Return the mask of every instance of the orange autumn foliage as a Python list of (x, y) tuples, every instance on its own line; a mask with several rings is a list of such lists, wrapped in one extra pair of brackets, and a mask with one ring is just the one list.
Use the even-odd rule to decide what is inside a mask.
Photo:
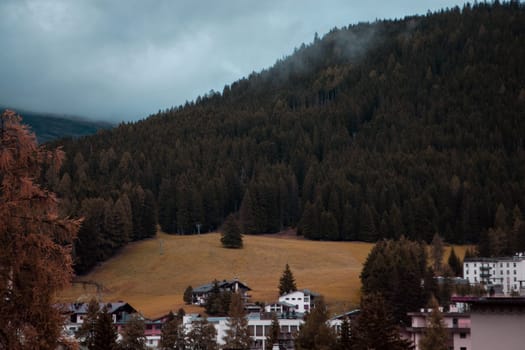
[(81, 221), (59, 217), (57, 199), (53, 193), (41, 187), (38, 183), (43, 166), (52, 166), (59, 167), (64, 155), (61, 150), (49, 151), (37, 145), (35, 137), (12, 111), (4, 111), (0, 118), (0, 349), (55, 349), (60, 340), (63, 321), (60, 310), (52, 304), (55, 293), (69, 283), (72, 275), (71, 245)]

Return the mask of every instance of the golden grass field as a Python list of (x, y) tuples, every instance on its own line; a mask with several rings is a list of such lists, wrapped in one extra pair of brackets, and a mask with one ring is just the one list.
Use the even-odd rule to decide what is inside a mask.
[[(215, 280), (238, 278), (251, 287), (252, 301), (272, 302), (278, 298), (278, 282), (286, 263), (290, 265), (299, 289), (307, 288), (324, 295), (332, 312), (339, 312), (358, 305), (360, 293), (360, 283), (359, 276), (363, 263), (374, 244), (355, 242), (319, 242), (288, 238), (280, 238), (269, 236), (243, 236), (244, 249), (222, 249), (219, 233), (187, 236), (170, 235), (159, 233), (155, 238), (127, 245), (118, 255), (97, 267), (89, 274), (77, 279), (95, 281), (103, 285), (102, 297), (104, 301), (122, 300), (128, 302), (147, 317), (157, 317), (184, 306), (185, 312), (196, 312), (204, 310), (198, 307), (184, 305), (182, 298), (184, 290), (190, 285), (195, 287)], [(75, 284), (58, 295), (61, 301), (86, 301), (97, 293), (94, 287)], [(456, 247), (456, 252), (461, 258), (464, 253), (464, 247)]]

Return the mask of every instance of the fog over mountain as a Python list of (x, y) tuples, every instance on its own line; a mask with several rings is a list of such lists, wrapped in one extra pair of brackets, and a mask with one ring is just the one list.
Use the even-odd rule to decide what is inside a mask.
[(51, 0), (35, 1), (5, 0), (0, 3), (1, 54), (0, 59), (0, 103), (28, 110), (77, 115), (116, 122), (124, 120), (136, 120), (162, 109), (181, 104), (213, 89), (221, 91), (224, 86), (244, 76), (272, 65), (277, 58), (289, 55), (293, 52), (293, 48), (312, 41), (316, 32), (322, 35), (335, 26), (341, 27), (359, 22), (387, 18), (400, 18), (412, 14), (424, 14), (429, 10), (463, 5), (464, 1), (444, 0), (425, 2), (415, 0), (379, 1), (288, 1), (166, 1), (147, 2), (139, 1), (79, 1)]

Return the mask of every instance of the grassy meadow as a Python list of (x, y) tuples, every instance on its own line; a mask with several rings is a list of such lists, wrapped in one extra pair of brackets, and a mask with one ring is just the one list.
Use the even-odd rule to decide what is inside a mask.
[[(202, 312), (202, 308), (184, 305), (182, 295), (188, 285), (195, 287), (215, 280), (238, 278), (252, 288), (251, 301), (272, 302), (278, 298), (278, 287), (279, 279), (287, 262), (290, 266), (299, 289), (307, 288), (324, 295), (333, 313), (339, 312), (358, 305), (360, 284), (359, 276), (363, 263), (374, 244), (355, 242), (319, 242), (290, 238), (281, 238), (269, 236), (244, 236), (244, 249), (226, 249), (221, 247), (219, 233), (185, 236), (170, 235), (159, 233), (155, 238), (127, 245), (117, 256), (102, 264), (87, 275), (76, 279), (84, 281), (95, 281), (103, 286), (101, 296), (104, 301), (122, 300), (128, 302), (147, 317), (156, 317), (184, 306), (186, 312)], [(97, 294), (95, 286), (74, 284), (59, 295), (59, 299), (65, 301), (87, 301), (92, 296)], [(463, 247), (455, 247), (456, 252), (461, 258), (464, 253)]]

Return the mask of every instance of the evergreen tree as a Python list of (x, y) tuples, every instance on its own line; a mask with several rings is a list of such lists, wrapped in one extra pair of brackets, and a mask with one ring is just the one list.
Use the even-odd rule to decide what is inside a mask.
[(341, 324), (341, 328), (339, 336), (337, 342), (337, 349), (340, 350), (351, 350), (352, 348), (352, 341), (351, 336), (350, 321), (348, 317), (344, 317)]
[(274, 344), (279, 344), (280, 328), (280, 326), (278, 318), (276, 313), (272, 313), (272, 320), (270, 328), (270, 331), (266, 338), (266, 350), (270, 350), (272, 349)]
[(144, 319), (137, 314), (135, 314), (130, 316), (129, 320), (128, 320), (122, 333), (122, 338), (120, 346), (121, 350), (146, 350), (146, 338), (144, 334), (145, 330), (145, 324)]
[(185, 289), (183, 296), (183, 301), (188, 305), (192, 304), (193, 300), (193, 289), (191, 285)]
[(436, 299), (432, 297), (431, 302), (432, 311), (430, 315), (430, 319), (427, 321), (427, 325), (424, 334), (419, 343), (419, 348), (422, 350), (445, 350), (449, 349), (448, 343), (449, 339), (449, 335), (443, 320), (443, 317), (439, 309), (438, 303)]
[(460, 259), (456, 254), (453, 245), (451, 248), (447, 263), (454, 275), (458, 277), (461, 277), (463, 273), (462, 272), (462, 263)]
[(444, 243), (441, 237), (438, 233), (435, 233), (432, 240), (431, 247), (431, 254), (432, 266), (435, 273), (440, 274), (442, 271), (442, 264), (444, 252)]
[(286, 265), (279, 282), (279, 295), (283, 295), (297, 290), (295, 279), (291, 270), (288, 264), (286, 264)]
[(352, 328), (352, 350), (366, 350), (370, 349), (381, 350), (404, 350), (413, 348), (409, 341), (400, 338), (399, 330), (384, 298), (380, 294), (374, 293), (362, 297), (361, 302), (360, 313), (355, 322)]
[(113, 323), (112, 316), (108, 311), (107, 307), (105, 305), (99, 315), (95, 324), (95, 333), (93, 350), (118, 350), (117, 337), (117, 332)]
[(159, 344), (159, 348), (162, 350), (185, 350), (187, 347), (188, 341), (186, 337), (185, 330), (183, 323), (181, 318), (177, 317), (171, 313), (167, 321), (164, 325), (162, 329), (161, 338)]
[(327, 325), (328, 313), (323, 297), (317, 299), (315, 307), (311, 311), (305, 318), (305, 323), (301, 325), (298, 333), (295, 339), (295, 348), (298, 350), (328, 350), (335, 349), (337, 341), (336, 336), (332, 329)]
[(221, 240), (223, 247), (228, 248), (242, 248), (243, 244), (241, 231), (232, 213), (227, 218), (223, 225)]
[(78, 330), (75, 335), (76, 338), (79, 339), (80, 344), (90, 349), (94, 348), (95, 331), (95, 327), (100, 310), (99, 303), (95, 298), (92, 298), (89, 303), (87, 309), (87, 313), (83, 318), (83, 322)]
[(216, 337), (217, 337), (217, 333), (215, 327), (205, 319), (203, 319), (192, 323), (192, 327), (188, 335), (188, 347), (193, 350), (217, 350), (218, 348)]
[(360, 215), (360, 229), (359, 238), (367, 242), (375, 242), (378, 237), (378, 233), (376, 227), (374, 216), (371, 209), (366, 202), (361, 208)]
[(250, 349), (251, 339), (248, 332), (248, 321), (245, 316), (244, 307), (241, 296), (237, 293), (233, 293), (228, 314), (227, 328), (225, 337), (223, 339), (225, 343), (224, 347), (228, 349), (239, 349), (246, 350)]

